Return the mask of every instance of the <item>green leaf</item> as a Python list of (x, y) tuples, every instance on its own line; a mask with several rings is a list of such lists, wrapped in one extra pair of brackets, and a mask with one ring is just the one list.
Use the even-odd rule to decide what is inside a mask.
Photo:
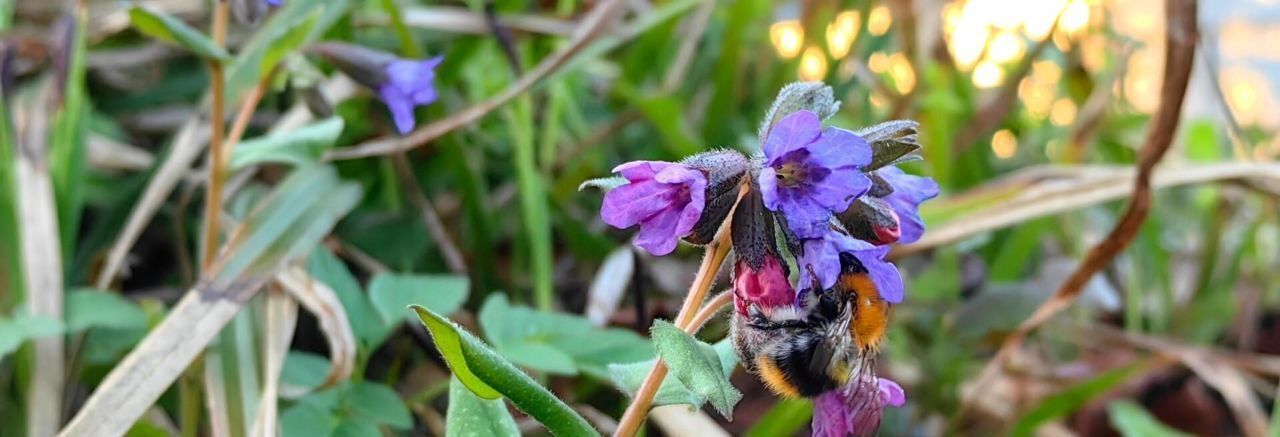
[(482, 399), (469, 390), (456, 378), (451, 379), (449, 393), (449, 400), (446, 418), (446, 437), (470, 437), (511, 436), (520, 435), (519, 429), (504, 403), (501, 399)]
[(344, 394), (344, 403), (357, 415), (370, 420), (378, 424), (384, 424), (399, 429), (408, 429), (412, 427), (413, 422), (409, 412), (401, 399), (395, 391), (384, 385), (365, 382), (352, 384)]
[(244, 141), (236, 146), (232, 155), (231, 168), (236, 170), (263, 163), (279, 163), (302, 166), (319, 162), (320, 157), (330, 148), (341, 133), (344, 127), (343, 119), (339, 117), (331, 117), (285, 132), (278, 132)]
[(380, 339), (382, 328), (381, 318), (355, 278), (338, 257), (324, 247), (319, 247), (310, 255), (308, 269), (315, 279), (329, 286), (334, 291), (347, 314), (348, 320), (357, 339), (364, 350), (371, 350)]
[(329, 436), (335, 431), (336, 424), (329, 411), (312, 402), (299, 402), (288, 409), (280, 416), (280, 420), (283, 437), (296, 437)]
[(554, 434), (562, 436), (599, 435), (584, 419), (531, 378), (488, 348), (484, 343), (449, 320), (417, 305), (412, 306), (430, 333), (439, 351), (454, 374), (466, 387), (483, 399), (496, 399), (500, 396), (505, 396), (520, 409), (540, 422)]
[(312, 29), (319, 20), (321, 12), (317, 10), (308, 15), (300, 22), (292, 26), (272, 28), (273, 34), (267, 37), (270, 42), (262, 56), (259, 68), (260, 80), (266, 78), (286, 55), (295, 51), (302, 46), (311, 33)]
[[(651, 368), (656, 363), (656, 359), (646, 361), (623, 364), (613, 364), (608, 366), (611, 378), (615, 385), (632, 396), (639, 389)], [(655, 396), (654, 406), (663, 405), (686, 404), (700, 409), (706, 401), (706, 397), (693, 392), (682, 382), (676, 378), (667, 377), (663, 382)], [(720, 368), (723, 378), (727, 379), (737, 365), (737, 357), (731, 341), (726, 338), (712, 346), (719, 360)]]
[(493, 294), (485, 302), (478, 316), (486, 337), (501, 355), (514, 363), (533, 369), (555, 374), (571, 375), (584, 372), (603, 378), (607, 377), (607, 365), (614, 363), (642, 360), (653, 356), (652, 347), (641, 337), (629, 331), (618, 329), (604, 329), (593, 326), (586, 318), (575, 315), (538, 311), (531, 308), (511, 306), (504, 294)]
[(52, 128), (49, 134), (49, 170), (57, 206), (59, 231), (64, 267), (64, 271), (70, 271), (73, 265), (83, 209), (85, 182), (88, 174), (85, 170), (86, 162), (86, 134), (89, 129), (89, 114), (85, 80), (88, 19), (86, 13), (75, 13), (75, 27), (65, 47), (68, 51), (63, 81), (55, 86), (61, 87), (61, 98), (52, 114)]
[(118, 294), (88, 289), (78, 289), (70, 292), (66, 295), (64, 305), (64, 316), (67, 332), (79, 332), (93, 327), (104, 328), (127, 329), (147, 328), (147, 316), (138, 305)]
[(24, 315), (11, 319), (0, 317), (0, 359), (14, 351), (23, 343), (28, 340), (49, 336), (58, 335), (63, 332), (63, 325), (57, 320), (47, 316), (29, 316)]
[(1149, 436), (1182, 437), (1191, 435), (1165, 425), (1150, 415), (1146, 409), (1132, 401), (1124, 400), (1118, 400), (1111, 403), (1108, 407), (1108, 411), (1111, 423), (1124, 437), (1145, 437)]
[(509, 105), (510, 109), (503, 112), (507, 117), (514, 148), (513, 158), (521, 206), (523, 227), (529, 249), (528, 258), (533, 279), (533, 295), (538, 309), (551, 310), (553, 297), (552, 270), (553, 252), (546, 186), (542, 176), (538, 171), (535, 160), (534, 118), (531, 98), (525, 94)]
[(656, 320), (653, 326), (651, 335), (659, 355), (667, 365), (672, 375), (699, 397), (710, 402), (722, 416), (731, 419), (733, 408), (743, 395), (733, 387), (723, 370), (722, 363), (716, 351), (712, 346), (700, 341), (665, 320)]
[(387, 273), (378, 273), (369, 284), (369, 292), (373, 307), (378, 311), (384, 323), (394, 328), (404, 321), (414, 319), (413, 315), (405, 310), (408, 305), (413, 304), (422, 305), (439, 314), (450, 314), (458, 310), (465, 301), (470, 286), (468, 277), (459, 275), (422, 275)]
[(1128, 379), (1138, 371), (1145, 369), (1144, 365), (1134, 364), (1106, 372), (1096, 377), (1073, 386), (1045, 398), (1037, 405), (1023, 416), (1014, 426), (1011, 435), (1031, 435), (1041, 425), (1057, 418), (1062, 417), (1071, 412), (1076, 411), (1089, 401)]
[(810, 422), (813, 413), (812, 402), (807, 399), (782, 399), (766, 412), (746, 433), (746, 437), (764, 437), (790, 435), (794, 435)]
[(297, 351), (289, 351), (285, 359), (281, 374), (281, 379), (285, 383), (310, 390), (315, 388), (322, 384), (329, 372), (331, 364), (327, 358), (312, 353)]
[(222, 61), (230, 59), (229, 53), (224, 49), (218, 46), (202, 33), (184, 23), (180, 20), (150, 7), (142, 5), (135, 5), (129, 8), (129, 13), (133, 27), (143, 34), (162, 41), (180, 46), (189, 50), (202, 57)]
[(382, 433), (378, 428), (377, 424), (365, 419), (354, 417), (349, 417), (342, 420), (332, 434), (333, 437), (383, 437)]

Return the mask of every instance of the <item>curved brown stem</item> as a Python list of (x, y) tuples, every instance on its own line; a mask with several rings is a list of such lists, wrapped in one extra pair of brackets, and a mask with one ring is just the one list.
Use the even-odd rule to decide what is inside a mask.
[[(695, 332), (694, 327), (700, 327), (698, 311), (717, 275), (719, 268), (723, 263), (732, 246), (730, 227), (732, 222), (733, 212), (738, 207), (736, 202), (712, 242), (706, 246), (705, 256), (684, 303), (676, 318), (675, 325), (686, 332)], [(644, 421), (656, 394), (668, 372), (665, 363), (659, 358), (641, 385), (620, 421), (617, 430), (613, 435), (617, 437), (629, 437), (635, 435)], [(744, 183), (740, 189), (738, 197), (739, 203), (748, 190), (748, 185)]]

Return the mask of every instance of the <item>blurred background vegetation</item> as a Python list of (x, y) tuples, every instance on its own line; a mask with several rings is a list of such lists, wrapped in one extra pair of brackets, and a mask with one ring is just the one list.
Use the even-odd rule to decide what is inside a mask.
[[(907, 388), (908, 406), (888, 412), (881, 434), (1160, 435), (1176, 431), (1203, 435), (1280, 434), (1280, 414), (1274, 414), (1280, 350), (1280, 243), (1279, 88), (1280, 3), (1269, 0), (1202, 2), (1195, 66), (1174, 144), (1155, 176), (1154, 207), (1131, 247), (1090, 282), (1076, 305), (1040, 330), (980, 387), (973, 382), (1009, 333), (1050, 295), (1117, 220), (1129, 195), (1137, 153), (1159, 101), (1166, 28), (1163, 2), (1094, 0), (630, 0), (359, 1), (290, 0), (253, 27), (233, 20), (226, 38), (228, 125), (246, 100), (255, 108), (231, 157), (223, 250), (210, 270), (200, 255), (209, 114), (210, 68), (192, 51), (156, 39), (129, 11), (135, 3), (204, 31), (213, 18), (210, 2), (193, 0), (87, 1), (81, 23), (58, 24), (76, 6), (59, 1), (0, 0), (4, 81), (0, 165), (0, 435), (37, 435), (71, 421), (110, 370), (192, 290), (246, 281), (266, 290), (244, 303), (222, 332), (131, 429), (131, 435), (246, 435), (277, 404), (285, 435), (439, 435), (466, 405), (450, 391), (448, 371), (424, 329), (402, 308), (417, 302), (466, 326), (606, 431), (628, 402), (611, 381), (607, 365), (652, 358), (646, 333), (653, 319), (673, 317), (699, 261), (693, 247), (659, 259), (630, 248), (628, 232), (607, 228), (597, 217), (600, 195), (577, 187), (628, 160), (669, 160), (716, 147), (758, 151), (757, 126), (780, 87), (796, 80), (825, 81), (845, 104), (829, 124), (852, 129), (899, 117), (920, 121), (924, 160), (907, 166), (938, 181), (944, 194), (921, 211), (930, 229), (921, 242), (894, 250), (907, 282), (907, 300), (896, 308), (879, 368)], [(399, 143), (385, 105), (302, 47), (314, 41), (345, 41), (413, 58), (444, 55), (436, 80), (439, 101), (416, 111), (419, 130)], [(746, 395), (731, 420), (681, 407), (656, 410), (649, 432), (671, 435), (807, 434), (808, 401), (776, 401), (754, 378), (738, 371), (731, 380)], [(597, 32), (574, 32), (602, 7), (616, 7)], [(510, 429), (534, 435), (546, 432), (518, 411)], [(308, 162), (329, 165), (337, 174), (295, 170)], [(713, 342), (727, 331), (721, 320), (701, 334)], [(293, 209), (306, 217), (271, 221)], [(466, 410), (488, 420), (505, 413)], [(376, 146), (411, 145), (404, 154)]]

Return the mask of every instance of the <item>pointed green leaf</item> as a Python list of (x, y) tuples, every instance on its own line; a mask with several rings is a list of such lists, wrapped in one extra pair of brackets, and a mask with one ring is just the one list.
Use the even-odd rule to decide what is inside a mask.
[(1164, 424), (1154, 417), (1142, 406), (1127, 400), (1118, 400), (1111, 403), (1108, 407), (1108, 411), (1111, 423), (1124, 437), (1144, 437), (1151, 436), (1174, 437), (1189, 437), (1190, 435)]
[(274, 133), (244, 141), (236, 146), (231, 158), (231, 168), (236, 170), (262, 163), (280, 163), (301, 166), (318, 162), (320, 158), (333, 144), (343, 130), (344, 123), (341, 117), (332, 117), (285, 132)]
[(380, 315), (384, 323), (394, 328), (404, 321), (413, 319), (413, 315), (405, 312), (404, 308), (411, 304), (420, 304), (439, 314), (451, 314), (461, 307), (467, 296), (470, 285), (468, 277), (459, 275), (424, 275), (385, 273), (378, 273), (369, 284), (369, 294), (373, 305)]
[(399, 429), (408, 429), (412, 427), (413, 422), (409, 412), (404, 403), (394, 390), (384, 385), (365, 382), (352, 384), (344, 394), (344, 403), (357, 415), (378, 424), (384, 424)]
[(431, 334), (437, 347), (456, 377), (472, 392), (485, 399), (496, 399), (500, 396), (505, 396), (520, 409), (540, 422), (554, 434), (563, 436), (600, 435), (584, 419), (534, 380), (492, 351), (481, 341), (449, 320), (418, 305), (412, 305), (413, 309)]
[(671, 374), (697, 396), (710, 402), (723, 417), (732, 418), (733, 408), (743, 395), (733, 387), (723, 371), (721, 360), (713, 347), (700, 341), (664, 320), (659, 320), (654, 323), (651, 335), (659, 355), (667, 365)]
[[(611, 379), (617, 387), (627, 393), (632, 395), (639, 389), (648, 373), (655, 363), (656, 359), (624, 364), (612, 364), (608, 366)], [(662, 405), (685, 404), (701, 409), (707, 398), (690, 390), (686, 385), (676, 378), (668, 377), (663, 382), (655, 396), (654, 405)], [(720, 368), (723, 378), (727, 379), (737, 365), (737, 357), (730, 340), (726, 338), (712, 346), (719, 360)]]
[(260, 62), (259, 74), (261, 79), (267, 77), (275, 68), (285, 56), (301, 47), (311, 34), (311, 30), (319, 20), (322, 11), (316, 10), (308, 15), (298, 23), (292, 26), (271, 28), (272, 34), (268, 38), (269, 42)]
[(64, 331), (62, 324), (56, 319), (46, 316), (28, 316), (24, 315), (11, 319), (0, 317), (0, 359), (16, 350), (27, 340), (60, 334)]
[(482, 399), (469, 390), (457, 379), (453, 378), (450, 383), (448, 408), (446, 418), (446, 437), (473, 437), (506, 436), (521, 435), (512, 417), (504, 403), (501, 399)]
[(612, 363), (642, 360), (653, 356), (652, 347), (642, 337), (626, 330), (598, 328), (585, 318), (577, 315), (539, 311), (524, 306), (512, 306), (504, 294), (493, 294), (485, 302), (479, 314), (479, 320), (486, 337), (503, 357), (525, 367), (554, 374), (573, 375), (583, 372), (603, 378), (607, 376), (606, 366)]
[(218, 46), (210, 39), (202, 33), (184, 23), (180, 20), (165, 13), (144, 5), (135, 5), (129, 8), (129, 13), (133, 27), (143, 34), (187, 49), (202, 57), (222, 61), (230, 59), (229, 53), (224, 49)]
[(123, 329), (147, 328), (147, 316), (138, 305), (118, 294), (88, 289), (78, 289), (70, 292), (66, 295), (64, 305), (64, 316), (67, 332), (78, 332), (92, 327)]
[(1042, 424), (1077, 410), (1090, 400), (1123, 382), (1127, 380), (1137, 372), (1147, 367), (1140, 365), (1130, 365), (1124, 367), (1108, 371), (1094, 378), (1067, 388), (1060, 392), (1047, 397), (1023, 416), (1014, 426), (1011, 435), (1032, 435), (1037, 428)]

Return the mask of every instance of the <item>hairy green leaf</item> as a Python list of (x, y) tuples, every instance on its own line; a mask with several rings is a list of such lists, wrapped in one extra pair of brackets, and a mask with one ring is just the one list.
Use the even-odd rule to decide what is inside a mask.
[(95, 327), (104, 328), (127, 329), (145, 328), (147, 324), (147, 316), (138, 305), (118, 294), (89, 289), (78, 289), (70, 291), (65, 297), (64, 308), (64, 318), (67, 332), (76, 332)]
[(449, 320), (421, 306), (413, 305), (413, 309), (430, 332), (437, 347), (456, 377), (470, 390), (483, 399), (496, 399), (500, 396), (505, 396), (520, 409), (540, 422), (554, 434), (562, 436), (599, 435), (588, 422), (530, 377), (492, 351), (481, 341)]
[(693, 393), (711, 403), (721, 415), (731, 419), (733, 408), (743, 395), (731, 384), (723, 370), (722, 363), (716, 351), (712, 346), (700, 341), (665, 320), (659, 320), (654, 323), (652, 330), (652, 337), (659, 355), (667, 365), (671, 374)]
[[(625, 392), (632, 395), (638, 390), (646, 376), (655, 363), (656, 359), (624, 364), (612, 364), (608, 366), (611, 378), (615, 385)], [(654, 405), (686, 404), (700, 409), (706, 401), (706, 397), (693, 391), (677, 378), (668, 377), (664, 380), (657, 393), (654, 400)], [(737, 365), (737, 357), (730, 340), (726, 338), (712, 346), (719, 361), (722, 378), (727, 379)]]
[(332, 117), (285, 132), (278, 132), (247, 140), (237, 145), (232, 154), (231, 169), (240, 169), (262, 163), (282, 163), (297, 166), (302, 166), (318, 162), (321, 156), (328, 150), (343, 131), (344, 123), (341, 117)]
[(469, 437), (512, 436), (521, 434), (504, 403), (501, 399), (483, 399), (477, 396), (457, 379), (453, 378), (450, 383), (448, 408), (446, 418), (446, 437)]

